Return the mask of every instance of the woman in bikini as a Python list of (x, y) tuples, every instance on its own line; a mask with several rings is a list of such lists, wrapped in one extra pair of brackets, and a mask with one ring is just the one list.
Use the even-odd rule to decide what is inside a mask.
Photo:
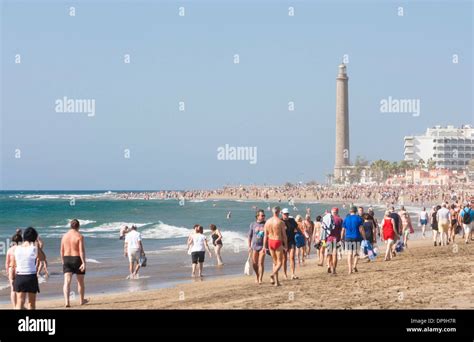
[(221, 250), (223, 246), (222, 239), (222, 235), (219, 229), (214, 224), (210, 224), (210, 228), (212, 235), (211, 234), (212, 241), (217, 259), (217, 265), (219, 266), (223, 266), (224, 264), (222, 260), (221, 254)]

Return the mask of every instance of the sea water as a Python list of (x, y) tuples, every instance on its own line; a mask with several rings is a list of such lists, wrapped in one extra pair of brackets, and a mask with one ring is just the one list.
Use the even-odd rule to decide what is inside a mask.
[[(285, 202), (280, 203), (263, 201), (191, 200), (183, 203), (176, 199), (162, 200), (129, 200), (117, 199), (114, 192), (92, 191), (73, 192), (69, 191), (13, 192), (0, 192), (0, 242), (6, 246), (16, 229), (31, 226), (37, 229), (45, 245), (44, 250), (47, 256), (50, 278), (40, 278), (41, 298), (62, 296), (62, 285), (63, 277), (60, 259), (60, 239), (69, 228), (69, 221), (76, 217), (81, 223), (80, 231), (85, 237), (87, 266), (86, 281), (86, 293), (106, 293), (126, 291), (137, 291), (172, 285), (179, 282), (190, 281), (191, 261), (187, 253), (186, 242), (194, 224), (200, 224), (204, 227), (212, 251), (214, 253), (210, 237), (209, 224), (215, 224), (221, 230), (223, 237), (222, 257), (225, 265), (218, 268), (215, 256), (211, 258), (206, 255), (204, 271), (206, 278), (242, 274), (248, 254), (247, 235), (250, 223), (254, 221), (256, 208), (265, 209), (267, 217), (272, 215), (266, 209), (270, 206), (278, 205), (290, 208), (292, 217), (299, 214), (304, 217), (307, 207), (311, 209), (313, 219), (318, 215), (322, 215), (326, 209), (330, 209), (335, 204), (305, 203), (295, 201), (296, 210)], [(138, 280), (128, 280), (128, 261), (123, 254), (123, 240), (119, 240), (119, 230), (125, 226), (136, 225), (143, 238), (143, 243), (148, 260), (147, 267), (142, 269)], [(5, 271), (0, 274), (0, 302), (9, 301), (9, 289)], [(5, 248), (0, 256), (1, 270), (5, 267)], [(346, 214), (341, 202), (339, 206), (342, 217)], [(380, 221), (382, 213), (381, 208), (375, 208)], [(76, 284), (70, 289), (76, 296)], [(270, 267), (270, 257), (265, 263)], [(233, 214), (226, 218), (229, 211)]]

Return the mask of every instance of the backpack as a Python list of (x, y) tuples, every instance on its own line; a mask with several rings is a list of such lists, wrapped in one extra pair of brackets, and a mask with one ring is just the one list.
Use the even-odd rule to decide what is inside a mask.
[(464, 213), (462, 219), (463, 217), (463, 223), (466, 224), (470, 224), (471, 222), (471, 211), (470, 207), (468, 211), (467, 212), (464, 208)]

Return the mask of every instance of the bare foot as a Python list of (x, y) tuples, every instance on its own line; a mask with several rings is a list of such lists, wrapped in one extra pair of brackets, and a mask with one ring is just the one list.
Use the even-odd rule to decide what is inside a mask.
[(270, 276), (271, 280), (271, 284), (274, 285), (275, 284), (275, 280), (274, 275), (272, 275)]
[(70, 304), (65, 304), (65, 308), (70, 308)]
[(89, 299), (85, 299), (79, 304), (81, 305), (85, 305), (89, 303)]

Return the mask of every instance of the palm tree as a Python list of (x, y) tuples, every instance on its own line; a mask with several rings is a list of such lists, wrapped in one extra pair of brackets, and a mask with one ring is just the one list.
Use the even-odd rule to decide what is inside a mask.
[(432, 170), (435, 169), (436, 165), (436, 162), (431, 158), (429, 158), (427, 162), (427, 164), (428, 170)]
[(395, 161), (391, 163), (389, 167), (389, 175), (391, 176), (399, 174), (402, 170), (402, 164)]
[(401, 172), (405, 173), (407, 170), (411, 170), (414, 169), (414, 164), (411, 162), (404, 160), (400, 162), (400, 172)]
[(370, 164), (370, 170), (373, 175), (375, 175), (376, 180), (380, 183), (381, 182), (387, 179), (388, 176), (390, 172), (391, 163), (388, 161), (382, 160), (380, 159), (375, 161)]
[(422, 168), (421, 169), (425, 168), (425, 162), (421, 157), (418, 161), (418, 167)]

